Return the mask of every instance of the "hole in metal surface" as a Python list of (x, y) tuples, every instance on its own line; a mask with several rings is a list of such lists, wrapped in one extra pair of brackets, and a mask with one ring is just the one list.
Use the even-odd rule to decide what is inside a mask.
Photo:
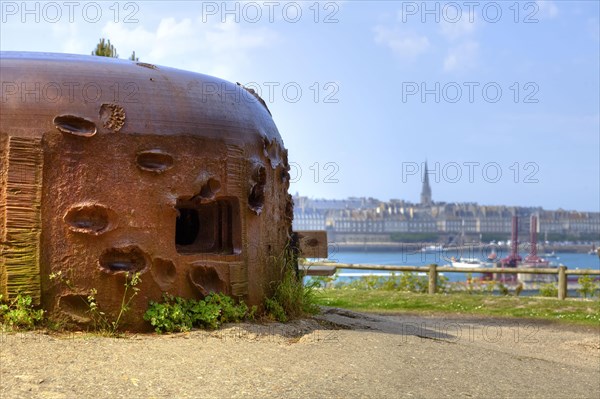
[(200, 192), (200, 196), (204, 199), (211, 199), (215, 197), (216, 193), (220, 190), (221, 186), (220, 182), (216, 179), (210, 178), (207, 182), (202, 188)]
[(145, 171), (156, 173), (162, 173), (172, 168), (174, 161), (171, 155), (160, 150), (150, 150), (138, 153), (136, 158), (136, 162), (139, 168)]
[(184, 254), (203, 253), (211, 253), (228, 254), (239, 253), (241, 242), (241, 234), (239, 204), (237, 198), (220, 198), (205, 204), (201, 204), (188, 200), (179, 200), (176, 207), (178, 212), (176, 223), (176, 231), (175, 242), (177, 251)]
[(265, 167), (261, 165), (257, 165), (254, 170), (251, 180), (250, 191), (248, 197), (248, 206), (255, 214), (259, 215), (262, 211), (265, 199), (266, 171)]
[(126, 118), (125, 111), (123, 107), (117, 104), (107, 103), (101, 104), (100, 113), (100, 120), (105, 128), (112, 130), (113, 132), (117, 132), (121, 130), (125, 123)]
[(88, 317), (89, 307), (88, 300), (86, 295), (72, 294), (68, 294), (60, 297), (59, 299), (58, 306), (62, 312), (71, 318), (75, 322), (83, 324), (91, 322), (89, 315)]
[(96, 204), (80, 205), (70, 208), (63, 219), (68, 226), (70, 230), (79, 233), (95, 235), (100, 235), (115, 228), (116, 223), (114, 221), (116, 218), (115, 213), (110, 209), (102, 205)]
[(176, 278), (176, 269), (173, 261), (167, 259), (157, 258), (153, 260), (152, 270), (152, 274), (154, 279), (163, 291), (168, 289), (174, 282)]
[(152, 64), (141, 62), (136, 62), (136, 65), (147, 68), (152, 69), (158, 69), (158, 67)]
[(53, 122), (56, 128), (61, 132), (85, 137), (90, 137), (96, 134), (96, 124), (84, 118), (72, 115), (61, 115), (54, 118)]
[(129, 247), (117, 248), (112, 248), (107, 250), (100, 256), (99, 263), (102, 270), (109, 273), (128, 272), (139, 272), (145, 269), (147, 265), (147, 260), (143, 251), (134, 245)]
[(227, 286), (225, 282), (220, 278), (218, 273), (215, 269), (211, 267), (197, 266), (190, 270), (189, 277), (191, 283), (202, 296), (206, 296), (212, 293), (224, 292)]

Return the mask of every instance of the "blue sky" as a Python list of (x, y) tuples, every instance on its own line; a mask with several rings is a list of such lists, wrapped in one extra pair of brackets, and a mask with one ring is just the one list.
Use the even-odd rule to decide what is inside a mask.
[(422, 165), (426, 158), (430, 166), (433, 197), (436, 201), (533, 206), (594, 211), (600, 211), (599, 32), (599, 5), (598, 1), (444, 2), (277, 2), (80, 2), (28, 3), (24, 8), (20, 2), (1, 2), (0, 49), (89, 54), (101, 36), (109, 38), (124, 59), (134, 50), (142, 61), (210, 74), (258, 89), (269, 106), (291, 157), (293, 182), (290, 192), (320, 198), (344, 198), (350, 196), (369, 196), (385, 200), (392, 198), (419, 201)]

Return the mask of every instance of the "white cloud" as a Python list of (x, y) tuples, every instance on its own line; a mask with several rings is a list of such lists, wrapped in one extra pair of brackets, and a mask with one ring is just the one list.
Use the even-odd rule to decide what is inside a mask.
[(377, 26), (374, 28), (375, 34), (375, 43), (386, 46), (391, 49), (395, 55), (402, 59), (409, 60), (413, 60), (428, 50), (430, 46), (429, 39), (425, 36), (420, 36), (411, 32), (403, 32), (397, 28), (392, 29), (381, 26)]
[(470, 40), (450, 48), (447, 55), (444, 60), (444, 71), (449, 72), (458, 72), (471, 69), (477, 66), (477, 61), (479, 50), (479, 43), (472, 40)]
[(86, 43), (80, 32), (80, 26), (77, 24), (51, 24), (51, 30), (53, 37), (53, 41), (59, 45), (59, 48), (52, 48), (47, 51), (53, 51), (74, 54), (90, 54), (92, 50), (90, 47), (90, 43)]
[(101, 31), (102, 37), (110, 39), (112, 44), (114, 44), (120, 57), (125, 58), (129, 56), (125, 51), (125, 49), (135, 49), (138, 54), (142, 52), (147, 53), (145, 50), (151, 47), (155, 37), (152, 33), (146, 30), (140, 25), (132, 29), (127, 29), (128, 26), (111, 22), (104, 26)]
[(472, 35), (475, 31), (476, 25), (475, 19), (470, 19), (468, 15), (463, 15), (458, 21), (454, 23), (443, 20), (440, 21), (440, 32), (446, 39), (451, 41), (456, 40), (463, 37)]
[(190, 18), (177, 19), (170, 17), (161, 19), (156, 29), (148, 29), (142, 26), (131, 27), (124, 24), (107, 23), (102, 30), (103, 36), (111, 38), (112, 43), (119, 43), (118, 51), (121, 58), (128, 58), (133, 49), (141, 61), (180, 68), (213, 75), (230, 80), (235, 80), (244, 68), (248, 66), (253, 51), (277, 42), (279, 38), (273, 31), (267, 28), (246, 28), (232, 22), (201, 23), (200, 16), (197, 21)]
[(440, 24), (440, 34), (452, 45), (447, 49), (447, 54), (443, 62), (443, 69), (447, 72), (458, 72), (474, 68), (478, 63), (479, 43), (473, 39), (476, 28), (476, 19), (474, 13), (464, 15), (455, 23), (448, 22), (443, 20)]
[[(549, 0), (539, 0), (535, 2), (539, 9), (539, 13), (538, 11), (539, 16), (549, 18), (553, 18), (557, 16), (559, 12), (558, 8), (554, 2)], [(533, 15), (530, 17), (534, 18), (537, 16)]]

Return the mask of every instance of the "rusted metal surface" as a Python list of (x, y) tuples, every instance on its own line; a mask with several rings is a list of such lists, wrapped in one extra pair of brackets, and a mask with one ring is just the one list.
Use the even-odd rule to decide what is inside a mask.
[(328, 251), (327, 232), (315, 230), (316, 231), (297, 231), (299, 248), (300, 252), (300, 257), (305, 258), (328, 258)]
[[(54, 54), (2, 52), (0, 58), (2, 87), (0, 129), (0, 236), (2, 240), (0, 256), (0, 292), (12, 297), (19, 289), (36, 296), (50, 313), (62, 313), (76, 320), (83, 317), (77, 299), (95, 287), (98, 303), (107, 313), (119, 311), (126, 272), (141, 272), (140, 293), (134, 300), (128, 326), (138, 328), (149, 300), (159, 300), (163, 292), (185, 297), (201, 297), (212, 291), (223, 292), (260, 305), (271, 281), (278, 280), (280, 271), (265, 260), (282, 253), (291, 234), (292, 204), (288, 192), (289, 182), (287, 151), (269, 112), (252, 93), (237, 85), (205, 75), (137, 62), (98, 57)], [(49, 275), (60, 271), (71, 279), (72, 288), (49, 280)]]

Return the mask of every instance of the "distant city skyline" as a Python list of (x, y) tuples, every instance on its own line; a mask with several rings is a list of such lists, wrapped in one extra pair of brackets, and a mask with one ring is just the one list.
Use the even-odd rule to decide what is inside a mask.
[(600, 241), (600, 212), (589, 212), (562, 210), (548, 210), (537, 207), (493, 206), (471, 203), (432, 203), (427, 196), (427, 184), (424, 183), (424, 195), (421, 202), (417, 204), (403, 201), (381, 201), (371, 198), (354, 198), (346, 200), (329, 200), (309, 199), (305, 197), (294, 197), (295, 204), (293, 225), (295, 230), (328, 230), (328, 240), (333, 242), (394, 241), (399, 239), (410, 240), (415, 239), (453, 243), (466, 237), (485, 241), (506, 239), (512, 233), (513, 217), (517, 217), (519, 234), (529, 234), (535, 215), (538, 234), (543, 234), (545, 238), (554, 241)]
[[(600, 212), (600, 210), (591, 210), (593, 211), (579, 209), (557, 208), (546, 208), (541, 205), (522, 205), (518, 204), (480, 203), (476, 201), (447, 201), (443, 199), (434, 200), (433, 193), (429, 177), (432, 173), (428, 166), (428, 161), (422, 162), (422, 171), (420, 172), (421, 182), (420, 201), (412, 201), (406, 198), (379, 198), (372, 196), (352, 196), (344, 198), (309, 197), (317, 200), (346, 201), (350, 199), (372, 199), (383, 202), (402, 201), (419, 206), (429, 206), (443, 204), (476, 204), (481, 206), (500, 207), (506, 207), (539, 208), (546, 210), (560, 210), (580, 212)], [(294, 197), (304, 197), (299, 192), (295, 192)], [(470, 165), (472, 169), (476, 165)]]
[(394, 198), (420, 202), (422, 166), (426, 159), (433, 174), (429, 175), (434, 201), (526, 206), (540, 206), (546, 209), (600, 211), (600, 3), (587, 1), (463, 2), (354, 1), (350, 2), (85, 2), (1, 2), (0, 49), (4, 51), (34, 51), (90, 54), (101, 37), (110, 39), (123, 59), (135, 52), (140, 61), (213, 75), (254, 88), (266, 102), (289, 151), (292, 181), (290, 192), (324, 199), (369, 196), (384, 200)]
[[(432, 205), (453, 204), (475, 204), (479, 206), (492, 207), (521, 208), (537, 208), (550, 211), (559, 211), (557, 210), (573, 212), (598, 213), (598, 210), (588, 210), (569, 208), (550, 208), (539, 205), (502, 204), (498, 203), (484, 203), (476, 201), (450, 201), (438, 200), (432, 199)], [(379, 202), (386, 203), (390, 202), (401, 201), (417, 206), (421, 204), (420, 201), (414, 201), (404, 198), (383, 198), (371, 196), (350, 196), (342, 198), (336, 197), (306, 196), (297, 191), (293, 193), (293, 197), (303, 197), (312, 200), (335, 201), (343, 201), (359, 199), (371, 199)]]

